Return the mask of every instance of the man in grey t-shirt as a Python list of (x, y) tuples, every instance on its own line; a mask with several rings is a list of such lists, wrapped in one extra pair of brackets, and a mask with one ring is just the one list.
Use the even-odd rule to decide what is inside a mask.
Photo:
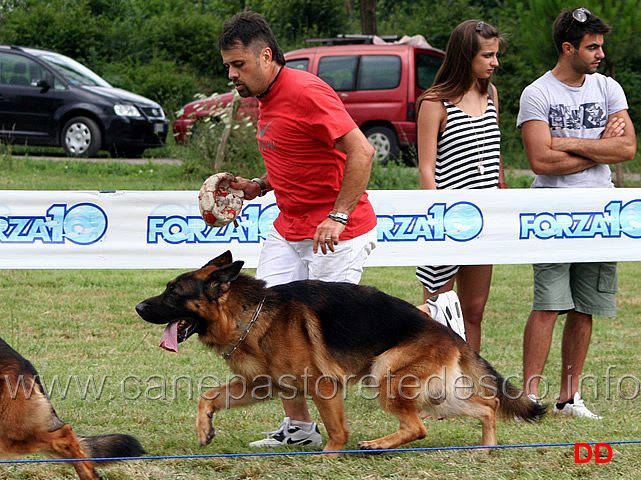
[[(604, 56), (603, 39), (611, 28), (584, 7), (562, 11), (553, 24), (553, 37), (559, 56), (556, 66), (526, 88), (522, 93), (517, 125), (522, 131), (524, 146), (532, 169), (536, 175), (532, 188), (613, 188), (610, 165), (633, 159), (636, 151), (636, 139), (633, 125), (627, 111), (627, 102), (622, 88), (616, 81), (595, 72)], [(562, 414), (601, 419), (585, 406), (578, 390), (580, 377), (590, 342), (593, 315), (613, 317), (616, 313), (616, 262), (551, 264), (534, 264), (534, 302), (524, 333), (524, 390), (533, 401), (537, 401), (539, 381), (550, 349), (554, 325), (559, 313), (567, 313), (562, 343), (561, 389), (554, 411)]]

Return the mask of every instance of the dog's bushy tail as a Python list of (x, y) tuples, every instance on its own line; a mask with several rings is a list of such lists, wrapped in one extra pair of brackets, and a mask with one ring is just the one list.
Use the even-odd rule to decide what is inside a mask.
[(545, 414), (547, 409), (546, 405), (531, 401), (526, 394), (501, 376), (486, 360), (481, 357), (471, 347), (462, 354), (461, 362), (464, 372), (468, 374), (474, 379), (477, 386), (477, 393), (487, 397), (496, 396), (500, 402), (498, 414), (501, 418), (509, 420), (516, 420), (531, 422), (538, 422)]
[(123, 434), (109, 434), (111, 435), (91, 436), (78, 436), (78, 439), (83, 449), (89, 458), (109, 458), (136, 457), (145, 454), (146, 452), (138, 440), (134, 436)]

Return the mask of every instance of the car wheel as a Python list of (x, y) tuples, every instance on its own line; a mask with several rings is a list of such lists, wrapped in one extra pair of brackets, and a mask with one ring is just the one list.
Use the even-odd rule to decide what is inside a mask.
[(86, 117), (75, 117), (68, 121), (65, 125), (62, 131), (62, 145), (68, 156), (77, 157), (88, 157), (93, 156), (100, 150), (102, 141), (100, 128), (94, 121)]
[(392, 130), (386, 127), (378, 126), (367, 129), (365, 135), (371, 145), (375, 148), (374, 161), (384, 165), (391, 159), (396, 158), (399, 153), (399, 144), (395, 134)]

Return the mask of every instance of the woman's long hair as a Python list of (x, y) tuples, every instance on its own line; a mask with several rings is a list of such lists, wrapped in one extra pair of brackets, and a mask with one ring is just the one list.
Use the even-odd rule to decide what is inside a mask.
[(479, 20), (467, 20), (456, 27), (451, 34), (447, 44), (444, 61), (436, 75), (433, 85), (416, 100), (417, 113), (423, 100), (448, 100), (462, 97), (477, 81), (482, 94), (486, 94), (490, 83), (490, 79), (478, 79), (473, 75), (472, 63), (480, 48), (479, 38), (490, 39), (497, 38), (502, 42), (502, 38), (497, 29), (491, 25)]

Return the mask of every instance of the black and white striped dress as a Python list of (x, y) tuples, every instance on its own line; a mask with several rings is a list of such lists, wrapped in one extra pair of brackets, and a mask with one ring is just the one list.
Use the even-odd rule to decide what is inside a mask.
[[(496, 110), (492, 99), (488, 97), (488, 105), (484, 114), (479, 117), (471, 117), (449, 102), (443, 101), (447, 114), (447, 121), (445, 130), (439, 133), (437, 144), (437, 152), (435, 170), (436, 189), (478, 189), (498, 187), (500, 163), (500, 131), (498, 126)], [(431, 294), (435, 292), (451, 279), (458, 272), (459, 266), (445, 265), (436, 266), (427, 265), (417, 267), (416, 276)]]

